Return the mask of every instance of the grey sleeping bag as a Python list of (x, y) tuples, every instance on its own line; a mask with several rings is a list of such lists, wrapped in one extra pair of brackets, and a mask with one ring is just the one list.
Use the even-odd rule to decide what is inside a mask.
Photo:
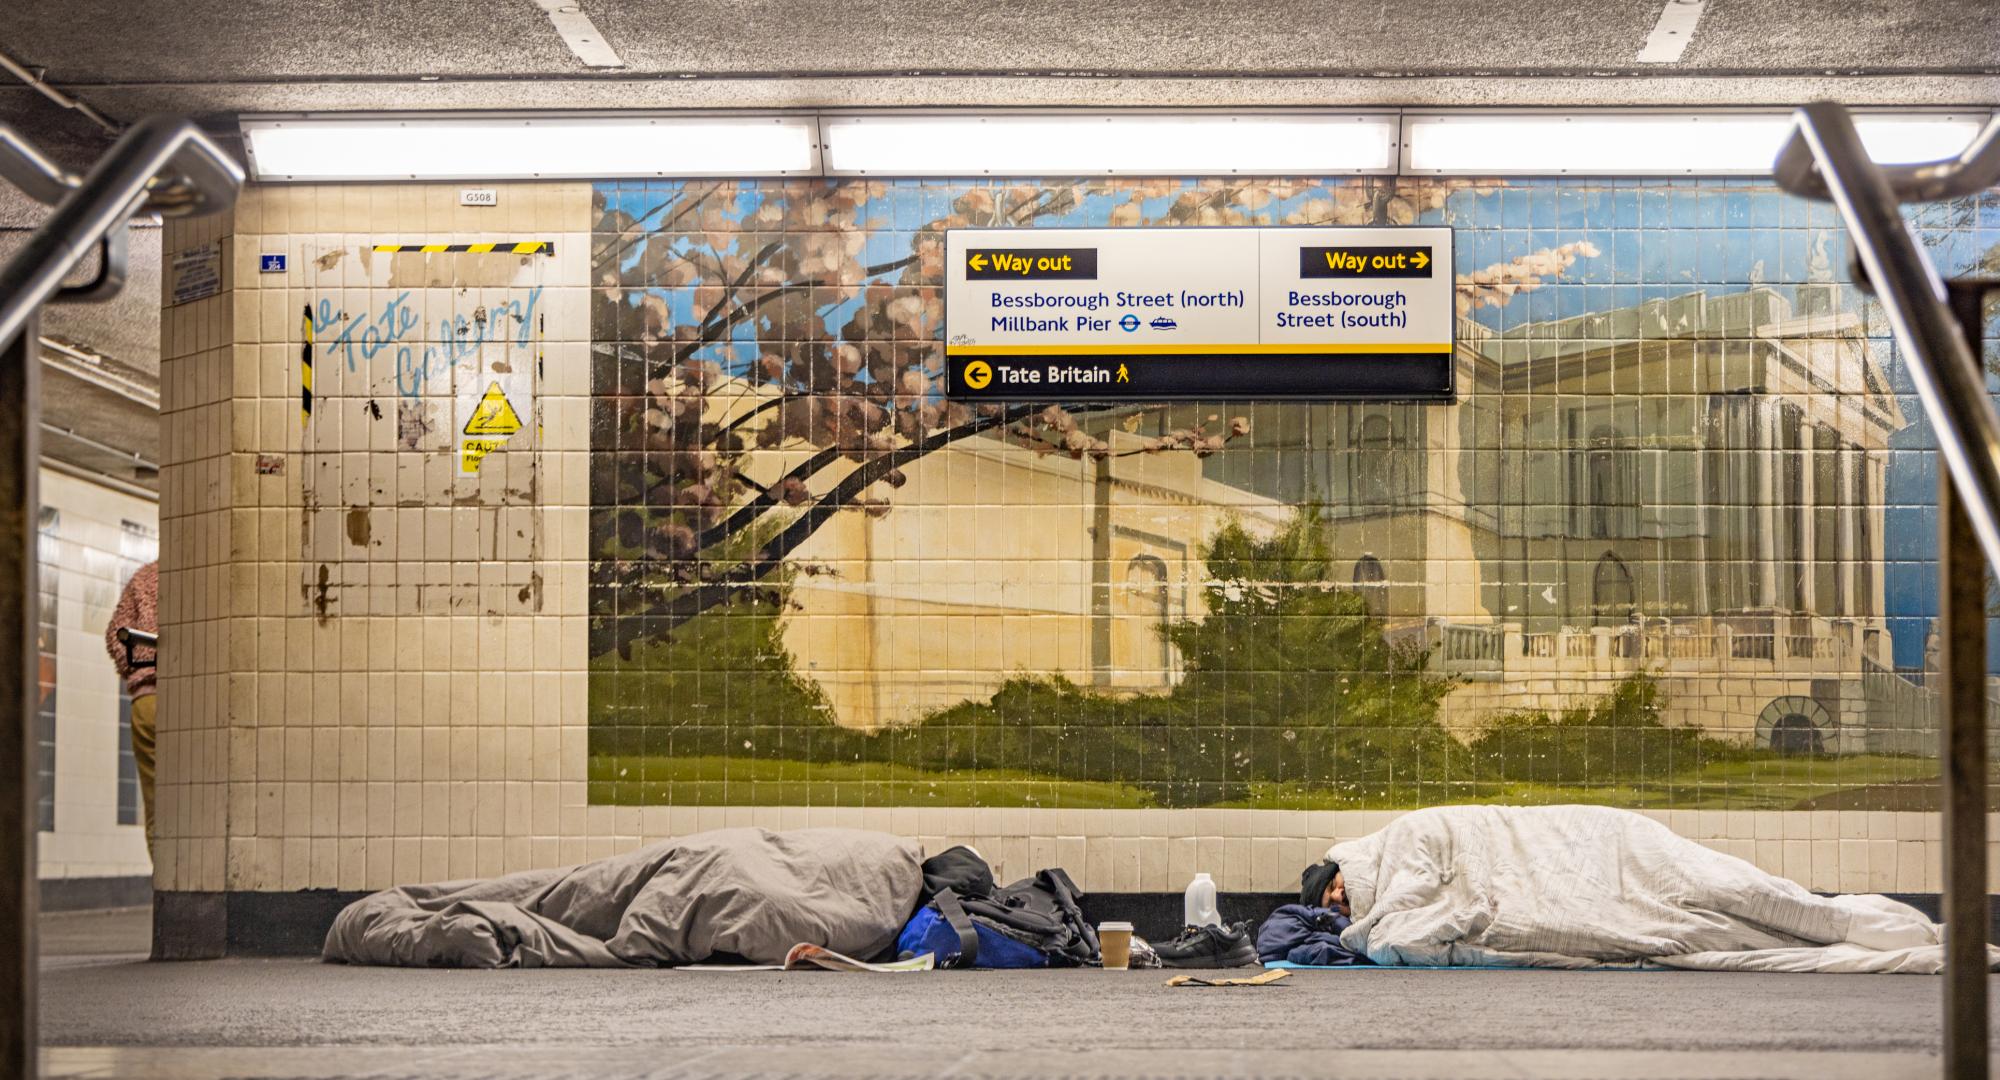
[(888, 948), (913, 910), (921, 884), (922, 847), (912, 840), (881, 833), (842, 829), (813, 829), (783, 832), (743, 827), (695, 834), (571, 868), (519, 872), (488, 880), (399, 887), (367, 896), (341, 910), (326, 938), (323, 959), (356, 964), (459, 967), (603, 967), (684, 965), (726, 953), (759, 963), (778, 963), (797, 942), (814, 943), (864, 960)]

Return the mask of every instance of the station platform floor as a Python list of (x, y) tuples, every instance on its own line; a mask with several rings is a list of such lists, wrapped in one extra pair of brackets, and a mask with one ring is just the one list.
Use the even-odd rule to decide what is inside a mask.
[(962, 1077), (970, 1080), (1323, 1077), (1387, 1080), (1774, 1078), (1853, 1080), (1937, 1076), (1941, 981), (1922, 976), (1819, 976), (1681, 972), (1299, 971), (1277, 986), (1223, 989), (1167, 988), (1161, 971), (964, 972), (886, 975), (672, 971), (464, 971), (343, 968), (298, 958), (149, 964), (147, 911), (45, 915), (41, 999), (45, 1076), (64, 1078), (498, 1080), (533, 1077), (671, 1080)]

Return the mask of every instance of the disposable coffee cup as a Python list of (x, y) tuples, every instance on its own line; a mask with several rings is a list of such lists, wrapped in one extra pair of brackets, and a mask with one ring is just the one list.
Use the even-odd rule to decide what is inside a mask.
[(1131, 922), (1102, 922), (1097, 929), (1103, 968), (1110, 970), (1128, 969), (1130, 965), (1131, 944), (1134, 928)]

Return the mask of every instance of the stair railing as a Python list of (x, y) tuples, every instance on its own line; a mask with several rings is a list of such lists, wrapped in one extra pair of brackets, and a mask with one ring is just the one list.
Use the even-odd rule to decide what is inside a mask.
[[(39, 229), (0, 268), (0, 657), (0, 704), (0, 715), (15, 718), (0, 740), (0, 846), (0, 1076), (38, 1076), (36, 916), (39, 902), (37, 746), (30, 718), (37, 713), (39, 673), (33, 634), (38, 623), (37, 513), (39, 506), (40, 353), (38, 315), (43, 303), (107, 299), (123, 287), (128, 223), (136, 213), (189, 216), (225, 210), (233, 204), (245, 176), (239, 166), (212, 140), (186, 119), (155, 117), (133, 124), (84, 177), (68, 173), (5, 125), (0, 125), (0, 176), (37, 200), (56, 207)], [(63, 284), (94, 249), (101, 254), (95, 278), (83, 286)]]
[(1944, 460), (1938, 495), (1940, 537), (1941, 739), (1945, 948), (1944, 1075), (1961, 1080), (1988, 1077), (1988, 903), (1986, 831), (1989, 782), (1985, 730), (1988, 708), (1987, 605), (1989, 569), (2000, 564), (2000, 426), (1981, 356), (1984, 298), (2000, 287), (2000, 279), (1942, 280), (1901, 216), (1900, 204), (1971, 196), (2000, 182), (2000, 117), (1991, 122), (1958, 158), (1886, 169), (1873, 163), (1846, 108), (1822, 101), (1799, 108), (1793, 133), (1774, 164), (1775, 180), (1794, 195), (1835, 203), (1853, 241), (1856, 283), (1879, 298)]

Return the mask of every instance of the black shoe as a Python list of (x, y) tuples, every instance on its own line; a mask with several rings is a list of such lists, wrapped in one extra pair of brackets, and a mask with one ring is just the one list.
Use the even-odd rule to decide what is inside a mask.
[(1229, 968), (1256, 965), (1258, 958), (1247, 929), (1247, 923), (1240, 922), (1232, 925), (1188, 927), (1172, 942), (1153, 946), (1164, 966), (1170, 968)]

